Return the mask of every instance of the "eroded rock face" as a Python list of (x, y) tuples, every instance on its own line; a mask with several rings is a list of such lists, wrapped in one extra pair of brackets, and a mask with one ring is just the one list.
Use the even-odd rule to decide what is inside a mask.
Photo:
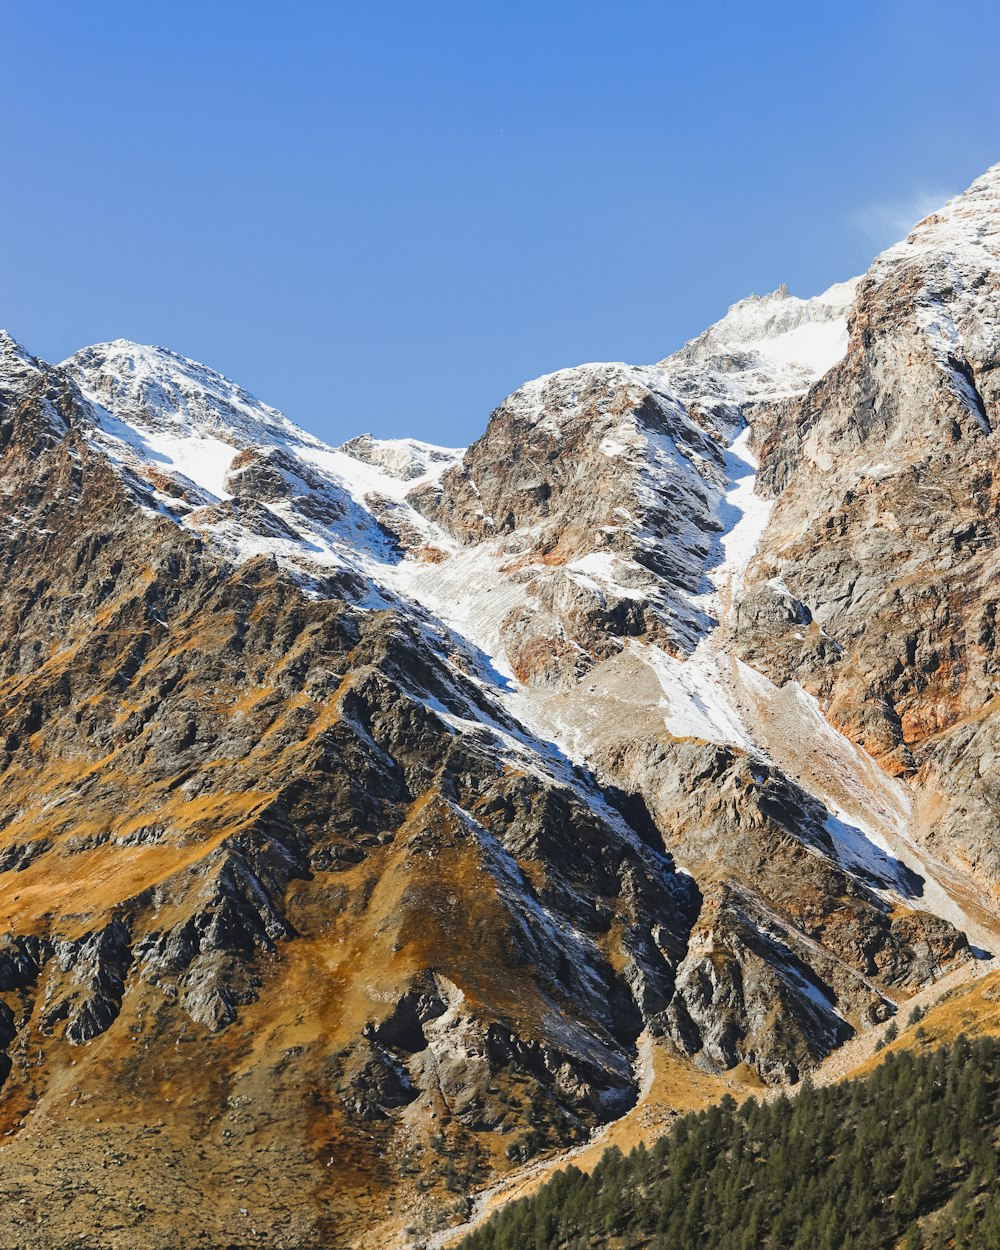
[[(1000, 870), (995, 832), (994, 596), (1000, 172), (994, 171), (854, 281), (806, 302), (781, 290), (737, 304), (717, 325), (657, 366), (589, 365), (540, 378), (509, 397), (467, 453), (362, 437), (331, 450), (215, 373), (162, 350), (108, 343), (53, 368), (0, 339), (0, 1065), (5, 1174), (26, 1185), (41, 1157), (73, 1198), (39, 1230), (35, 1207), (0, 1212), (3, 1242), (63, 1246), (95, 1223), (87, 1195), (98, 1195), (116, 1246), (179, 1244), (149, 1157), (192, 1195), (191, 1244), (228, 1244), (247, 1218), (287, 1230), (288, 1245), (378, 1244), (449, 1193), (463, 1196), (500, 1170), (581, 1140), (637, 1099), (640, 1036), (709, 1072), (749, 1071), (769, 1084), (792, 1081), (970, 953), (966, 932), (987, 943)], [(126, 1163), (141, 1170), (144, 1199), (104, 1175)]]
[(586, 674), (597, 661), (620, 652), (629, 637), (656, 636), (672, 652), (689, 653), (709, 619), (699, 599), (706, 563), (719, 535), (718, 505), (725, 483), (724, 446), (729, 429), (725, 421), (704, 425), (693, 419), (665, 388), (659, 372), (618, 365), (594, 365), (557, 373), (521, 388), (492, 415), (486, 433), (469, 450), (461, 464), (408, 495), (408, 501), (471, 551), (489, 551), (489, 561), (516, 584), (517, 601), (500, 625), (504, 652), (518, 681), (529, 686), (564, 689)]
[(1000, 283), (1000, 177), (994, 169), (954, 203), (919, 224), (905, 242), (883, 253), (860, 284), (845, 359), (800, 400), (769, 410), (754, 429), (761, 459), (760, 486), (778, 500), (752, 572), (753, 613), (735, 643), (744, 659), (779, 683), (796, 679), (820, 700), (828, 719), (890, 772), (908, 778), (919, 799), (921, 832), (928, 846), (963, 872), (973, 866), (978, 886), (996, 895), (998, 861), (989, 803), (996, 667), (994, 562), (998, 539), (995, 436), (1000, 328), (995, 299)]

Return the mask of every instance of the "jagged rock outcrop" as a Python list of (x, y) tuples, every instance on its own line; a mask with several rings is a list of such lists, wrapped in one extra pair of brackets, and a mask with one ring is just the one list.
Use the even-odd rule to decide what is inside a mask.
[[(994, 896), (1000, 877), (989, 802), (996, 679), (994, 566), (998, 539), (995, 436), (1000, 329), (995, 303), (1000, 277), (1000, 174), (994, 169), (948, 206), (921, 222), (905, 241), (881, 255), (861, 282), (851, 320), (850, 345), (842, 361), (801, 399), (768, 412), (756, 427), (761, 490), (777, 498), (748, 586), (759, 616), (733, 641), (743, 658), (780, 684), (794, 678), (819, 699), (829, 720), (891, 773), (907, 777), (918, 798), (920, 835), (928, 847), (963, 873), (973, 866), (977, 886)], [(768, 601), (775, 586), (793, 612), (777, 621)]]

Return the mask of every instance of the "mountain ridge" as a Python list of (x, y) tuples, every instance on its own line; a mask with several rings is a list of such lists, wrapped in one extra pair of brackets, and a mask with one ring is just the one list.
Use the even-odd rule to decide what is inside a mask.
[[(114, 341), (48, 366), (0, 337), (0, 488), (5, 529), (0, 698), (6, 728), (0, 756), (0, 1005), (8, 1068), (0, 1103), (9, 1166), (29, 1184), (60, 1114), (69, 1116), (49, 1167), (115, 1210), (114, 1246), (136, 1245), (129, 1190), (94, 1172), (107, 1149), (126, 1153), (160, 1195), (162, 1159), (192, 1188), (198, 1245), (227, 1244), (244, 1220), (287, 1219), (289, 1245), (413, 1243), (439, 1218), (461, 1220), (469, 1191), (543, 1153), (577, 1144), (639, 1100), (644, 1053), (717, 1079), (794, 1083), (845, 1040), (885, 1020), (946, 970), (989, 955), (996, 943), (1000, 856), (989, 833), (994, 668), (990, 586), (998, 507), (989, 462), (997, 402), (1000, 165), (857, 278), (806, 301), (779, 291), (739, 302), (712, 328), (657, 365), (587, 364), (534, 379), (506, 399), (468, 450), (360, 436), (333, 450), (215, 372), (168, 352)], [(40, 1234), (16, 1208), (0, 1221), (10, 1244), (69, 1245), (89, 1199), (72, 1199)], [(158, 1196), (144, 1244), (178, 1244)], [(155, 1106), (163, 1123), (146, 1159), (135, 1134)], [(254, 1176), (258, 1213), (241, 1196), (235, 1174)], [(227, 1178), (217, 1211), (206, 1198), (208, 1176)], [(191, 1052), (202, 1056), (196, 1083), (184, 1093)]]

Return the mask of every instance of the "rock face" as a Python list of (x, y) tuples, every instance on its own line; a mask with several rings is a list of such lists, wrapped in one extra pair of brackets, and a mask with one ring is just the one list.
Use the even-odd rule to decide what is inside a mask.
[(0, 1210), (3, 1245), (67, 1246), (99, 1229), (108, 1246), (384, 1245), (448, 1199), (459, 1214), (470, 1189), (534, 1156), (579, 1142), (637, 1100), (641, 1036), (703, 1069), (770, 1083), (795, 1081), (839, 1045), (991, 939), (1000, 879), (996, 783), (994, 431), (1000, 397), (1000, 167), (878, 259), (866, 276), (807, 301), (779, 291), (743, 301), (702, 336), (655, 366), (587, 365), (538, 379), (505, 400), (467, 453), (362, 436), (332, 450), (212, 371), (159, 349), (113, 342), (50, 367), (0, 336), (0, 1028), (4, 1178), (19, 1199)]
[(778, 500), (758, 557), (758, 585), (779, 577), (806, 615), (829, 644), (791, 647), (771, 629), (738, 644), (749, 662), (779, 682), (794, 678), (821, 700), (829, 720), (894, 775), (905, 777), (917, 799), (920, 840), (996, 899), (999, 864), (993, 816), (996, 670), (997, 453), (994, 433), (1000, 413), (1000, 323), (996, 298), (1000, 277), (1000, 173), (994, 169), (948, 206), (921, 222), (904, 242), (880, 256), (859, 287), (847, 356), (810, 393), (770, 414), (756, 435), (762, 460), (761, 489)]

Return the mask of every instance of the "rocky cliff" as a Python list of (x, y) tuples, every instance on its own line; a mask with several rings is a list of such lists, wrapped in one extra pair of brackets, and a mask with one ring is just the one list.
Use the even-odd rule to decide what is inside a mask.
[(636, 1102), (650, 1048), (708, 1073), (759, 1084), (794, 1082), (854, 1033), (886, 1018), (948, 968), (992, 949), (1000, 876), (994, 771), (997, 493), (993, 487), (1000, 348), (1000, 166), (877, 259), (867, 274), (808, 301), (782, 290), (743, 301), (699, 338), (656, 365), (592, 364), (546, 376), (508, 397), (467, 452), (361, 437), (333, 450), (212, 371), (162, 350), (116, 341), (49, 366), (0, 336), (0, 1003), (1, 1241), (8, 1246), (138, 1246), (376, 1246), (418, 1243), (432, 1220), (463, 1215), (470, 1192), (525, 1161), (578, 1144)]

